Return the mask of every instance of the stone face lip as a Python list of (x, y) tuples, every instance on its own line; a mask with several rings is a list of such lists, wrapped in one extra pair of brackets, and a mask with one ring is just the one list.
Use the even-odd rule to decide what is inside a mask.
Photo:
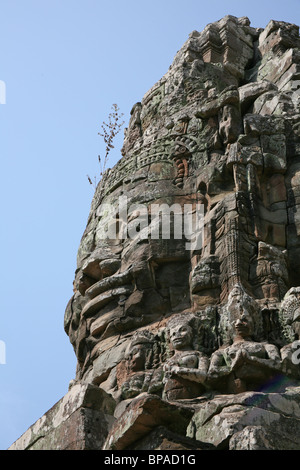
[[(94, 448), (113, 449), (205, 448), (208, 444), (215, 449), (300, 449), (298, 425), (300, 370), (300, 312), (300, 50), (299, 27), (293, 24), (271, 20), (265, 28), (252, 28), (249, 18), (229, 16), (208, 25), (202, 32), (192, 31), (164, 76), (132, 108), (119, 162), (105, 173), (95, 192), (87, 224), (78, 249), (73, 295), (66, 308), (64, 326), (78, 360), (75, 383), (79, 387), (91, 386), (108, 395), (115, 405), (113, 416), (99, 408), (91, 414), (104, 413), (105, 424)], [(77, 441), (88, 447), (83, 434)], [(41, 438), (32, 447), (46, 444)]]
[(187, 430), (187, 435), (197, 440), (212, 443), (219, 449), (240, 450), (299, 450), (299, 419), (300, 415), (299, 400), (299, 387), (293, 390), (282, 394), (274, 393), (267, 394), (254, 392), (249, 392), (237, 395), (226, 395), (220, 396), (202, 405), (194, 415)]

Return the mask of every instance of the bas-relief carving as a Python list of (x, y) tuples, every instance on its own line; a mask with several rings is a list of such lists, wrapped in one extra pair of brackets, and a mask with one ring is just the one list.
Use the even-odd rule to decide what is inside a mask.
[(248, 295), (240, 285), (236, 285), (229, 294), (228, 301), (222, 313), (221, 321), (222, 333), (224, 337), (224, 345), (212, 354), (208, 374), (208, 379), (211, 387), (226, 393), (240, 393), (249, 390), (262, 390), (269, 385), (281, 375), (282, 371), (280, 353), (276, 345), (267, 343), (264, 339), (263, 330), (263, 322), (261, 310), (258, 304), (252, 297)]
[(195, 349), (194, 342), (197, 335), (197, 325), (192, 326), (192, 318), (189, 323), (189, 314), (181, 316), (175, 316), (166, 324), (166, 331), (168, 346), (172, 355), (164, 363), (163, 368), (164, 372), (163, 383), (164, 386), (162, 396), (165, 400), (172, 401), (180, 399), (186, 399), (200, 396), (204, 389), (203, 385), (205, 380), (208, 367), (208, 357), (201, 351)]
[[(120, 401), (132, 399), (142, 393), (156, 394), (166, 401), (192, 400), (214, 393), (239, 393), (251, 390), (264, 390), (272, 383), (292, 383), (300, 378), (298, 366), (292, 363), (293, 342), (299, 338), (299, 299), (300, 269), (294, 258), (300, 254), (297, 169), (300, 161), (299, 120), (299, 83), (291, 55), (282, 75), (271, 70), (285, 54), (299, 46), (294, 26), (286, 24), (283, 33), (279, 22), (264, 30), (251, 28), (248, 19), (226, 18), (206, 28), (204, 33), (193, 32), (167, 73), (132, 110), (122, 152), (124, 157), (114, 168), (106, 173), (95, 194), (88, 223), (80, 245), (74, 284), (75, 293), (66, 310), (65, 327), (78, 359), (76, 381), (97, 383)], [(204, 203), (204, 243), (200, 250), (186, 251), (184, 239), (155, 240), (136, 234), (135, 238), (102, 240), (100, 234), (110, 214), (99, 215), (101, 204), (116, 205), (120, 195), (126, 196), (129, 204)], [(290, 30), (295, 41), (290, 44), (286, 39)], [(137, 216), (133, 211), (128, 222), (133, 223)]]

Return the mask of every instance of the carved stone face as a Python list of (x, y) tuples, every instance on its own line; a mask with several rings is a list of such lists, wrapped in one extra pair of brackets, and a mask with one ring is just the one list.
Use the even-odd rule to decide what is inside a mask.
[[(134, 331), (150, 326), (156, 334), (174, 314), (190, 312), (205, 317), (207, 307), (216, 308), (226, 319), (226, 327), (231, 339), (238, 331), (241, 336), (256, 335), (261, 328), (260, 301), (280, 302), (290, 286), (297, 284), (300, 273), (297, 261), (300, 252), (298, 212), (297, 208), (300, 183), (298, 164), (294, 156), (299, 153), (299, 135), (297, 107), (298, 99), (292, 88), (285, 94), (278, 91), (277, 65), (270, 76), (264, 61), (255, 62), (255, 45), (259, 32), (242, 27), (238, 20), (231, 18), (213, 25), (213, 34), (193, 34), (176, 56), (174, 63), (162, 79), (133, 107), (122, 150), (123, 157), (113, 169), (106, 172), (95, 193), (87, 225), (79, 247), (75, 280), (75, 294), (67, 308), (65, 326), (78, 358), (77, 379), (101, 383), (123, 358)], [(203, 203), (205, 215), (202, 247), (187, 249), (188, 232), (184, 231), (185, 225), (181, 223), (181, 237), (174, 237), (174, 226), (178, 226), (178, 212), (183, 217), (185, 205), (189, 204), (194, 212), (198, 202)], [(166, 237), (147, 232), (152, 218), (151, 205), (167, 206), (173, 214), (169, 221), (170, 235)], [(173, 334), (173, 348), (180, 349), (191, 343), (192, 332), (178, 329)], [(137, 352), (133, 368), (142, 367), (142, 354)], [(282, 114), (280, 103), (283, 98), (290, 104)], [(260, 48), (271, 47), (267, 40)], [(247, 68), (254, 59), (253, 71)], [(207, 337), (202, 328), (200, 338)], [(241, 79), (249, 82), (240, 87)], [(109, 231), (114, 237), (104, 238)], [(216, 327), (212, 335), (220, 334)], [(230, 52), (233, 43), (237, 48)], [(294, 106), (295, 113), (289, 113)]]
[(191, 346), (193, 336), (193, 332), (190, 326), (186, 324), (179, 324), (179, 325), (171, 327), (169, 330), (170, 341), (172, 346), (175, 350), (180, 350), (188, 347)]
[(128, 359), (128, 369), (130, 372), (134, 372), (144, 370), (145, 366), (145, 358), (146, 360), (145, 353), (146, 353), (145, 348), (143, 345), (137, 345), (133, 347), (133, 348)]
[(237, 335), (243, 338), (246, 338), (251, 337), (252, 333), (253, 333), (254, 329), (253, 321), (250, 316), (243, 314), (234, 324)]
[[(159, 320), (173, 312), (180, 312), (191, 306), (189, 288), (190, 252), (185, 249), (185, 239), (167, 239), (143, 238), (143, 230), (136, 230), (132, 237), (103, 240), (101, 236), (107, 221), (120, 220), (118, 210), (119, 199), (115, 200), (108, 196), (104, 201), (106, 205), (111, 201), (115, 214), (115, 218), (109, 218), (101, 209), (96, 213), (105, 214), (94, 219), (95, 226), (82, 239), (80, 253), (81, 258), (75, 282), (81, 298), (81, 307), (79, 326), (74, 336), (76, 341), (75, 346), (84, 374), (91, 368), (104, 348), (108, 348), (119, 337)], [(169, 181), (160, 186), (158, 180), (151, 184), (148, 178), (148, 184), (152, 186), (151, 196), (157, 205), (179, 204), (179, 200), (175, 193), (179, 190)], [(136, 196), (138, 184), (126, 193), (128, 203), (127, 224), (128, 231), (136, 221), (140, 222), (138, 209), (134, 207), (132, 202)], [(166, 194), (173, 192), (173, 196), (166, 199), (160, 195), (163, 187)], [(173, 162), (166, 164), (166, 171), (170, 166), (172, 175)], [(183, 200), (187, 203), (194, 198), (187, 197)], [(149, 207), (150, 202), (146, 200), (144, 206)], [(120, 234), (121, 222), (117, 225)], [(145, 187), (145, 181), (140, 191)], [(93, 250), (90, 254), (89, 249)]]
[(222, 322), (224, 330), (229, 337), (233, 340), (237, 336), (244, 338), (250, 338), (256, 334), (260, 334), (262, 325), (262, 319), (259, 307), (255, 300), (248, 295), (240, 285), (236, 285), (232, 290), (229, 295), (228, 301), (224, 307), (222, 315)]

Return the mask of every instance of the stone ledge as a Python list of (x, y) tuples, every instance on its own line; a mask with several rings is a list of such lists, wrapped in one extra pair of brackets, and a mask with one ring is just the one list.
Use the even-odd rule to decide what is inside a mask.
[(73, 386), (68, 393), (40, 418), (16, 441), (7, 450), (68, 450), (101, 449), (107, 435), (109, 428), (114, 420), (113, 415), (115, 404), (114, 400), (100, 388), (90, 385), (78, 385)]

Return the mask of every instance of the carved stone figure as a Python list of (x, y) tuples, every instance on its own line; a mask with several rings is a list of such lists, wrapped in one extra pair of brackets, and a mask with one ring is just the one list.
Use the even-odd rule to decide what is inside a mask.
[[(161, 367), (153, 369), (155, 362), (155, 346), (154, 348), (155, 341), (147, 331), (135, 334), (125, 353), (125, 379), (121, 385), (121, 397), (124, 399), (132, 398), (144, 392), (153, 393), (161, 392), (162, 384), (162, 372)], [(119, 375), (122, 375), (122, 368), (120, 366)], [(122, 362), (120, 364), (122, 367)]]
[[(75, 382), (95, 384), (113, 396), (117, 401), (137, 399), (145, 393), (161, 397), (163, 401), (175, 403), (191, 400), (205, 400), (212, 393), (238, 394), (265, 390), (272, 385), (272, 390), (281, 391), (299, 377), (298, 365), (293, 363), (295, 341), (299, 338), (298, 303), (300, 240), (299, 203), (300, 173), (299, 92), (298, 68), (299, 29), (293, 24), (271, 21), (264, 30), (251, 27), (249, 19), (229, 16), (209, 25), (201, 33), (193, 31), (167, 72), (132, 109), (122, 151), (123, 157), (114, 168), (106, 172), (95, 193), (87, 226), (79, 247), (74, 296), (66, 309), (65, 326), (79, 360)], [(201, 206), (202, 225), (192, 224)]]
[(163, 367), (164, 371), (164, 388), (162, 397), (169, 401), (194, 398), (200, 396), (205, 389), (204, 385), (208, 368), (209, 361), (207, 356), (200, 351), (194, 350), (193, 343), (193, 338), (195, 333), (189, 323), (189, 314), (174, 317), (167, 323), (166, 328), (170, 346), (173, 350), (173, 354), (170, 358), (166, 360)]
[[(79, 246), (74, 283), (74, 294), (66, 309), (65, 328), (78, 360), (74, 387), (84, 384), (105, 391), (118, 405), (105, 449), (137, 447), (141, 429), (149, 446), (153, 446), (150, 429), (171, 425), (169, 418), (174, 410), (174, 423), (194, 442), (210, 443), (221, 448), (300, 448), (300, 420), (299, 357), (300, 215), (300, 134), (299, 27), (293, 24), (271, 20), (264, 29), (251, 27), (249, 18), (228, 16), (209, 25), (201, 32), (193, 31), (175, 57), (168, 71), (132, 109), (119, 163), (105, 173), (95, 192), (86, 228)], [(187, 428), (187, 410), (190, 422)]]
[(261, 313), (259, 308), (255, 301), (244, 292), (243, 288), (238, 285), (230, 292), (226, 307), (222, 315), (226, 317), (227, 329), (227, 333), (232, 340), (232, 344), (226, 344), (212, 354), (208, 374), (208, 382), (210, 386), (226, 393), (240, 393), (249, 390), (262, 390), (269, 387), (282, 373), (280, 352), (274, 344), (268, 344), (267, 342), (254, 340), (255, 336), (259, 338), (259, 330), (262, 330), (262, 318), (260, 318)]

